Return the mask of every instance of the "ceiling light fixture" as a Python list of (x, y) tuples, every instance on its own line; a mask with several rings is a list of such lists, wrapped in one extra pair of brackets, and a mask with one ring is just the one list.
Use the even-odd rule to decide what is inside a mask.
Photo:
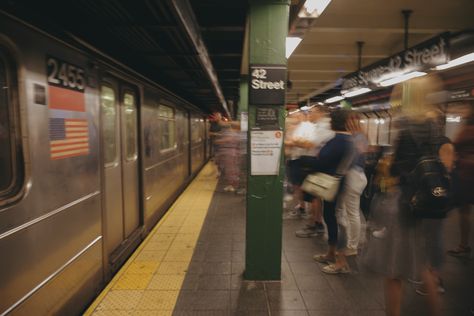
[(413, 71), (413, 72), (406, 73), (393, 78), (381, 81), (380, 84), (381, 86), (385, 87), (393, 85), (399, 83), (418, 77), (423, 76), (427, 74), (426, 72)]
[(345, 98), (342, 96), (337, 96), (329, 98), (324, 101), (326, 103), (331, 103), (343, 100)]
[(438, 70), (442, 70), (454, 67), (467, 63), (474, 61), (474, 52), (469, 54), (468, 54), (452, 60), (445, 64), (436, 66), (435, 69)]
[(300, 43), (302, 40), (302, 38), (296, 37), (286, 37), (286, 58), (288, 59), (296, 48)]
[(372, 91), (370, 88), (363, 87), (365, 88), (360, 88), (356, 90), (350, 91), (343, 94), (344, 97), (352, 97), (356, 96)]
[(298, 14), (298, 17), (303, 18), (315, 18), (319, 17), (331, 1), (332, 0), (306, 0), (303, 6), (303, 7)]

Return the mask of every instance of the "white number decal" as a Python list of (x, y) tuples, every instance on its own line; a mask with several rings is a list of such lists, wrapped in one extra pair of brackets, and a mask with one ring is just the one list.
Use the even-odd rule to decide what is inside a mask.
[(47, 65), (53, 68), (48, 76), (48, 82), (55, 84), (59, 84), (60, 83), (58, 79), (56, 78), (58, 67), (57, 62), (55, 59), (51, 58), (49, 58), (47, 62)]
[(69, 87), (74, 88), (76, 87), (76, 67), (72, 66), (73, 65), (68, 65), (68, 83)]
[(71, 89), (76, 90), (83, 92), (85, 86), (84, 71), (82, 68), (75, 66), (63, 61), (53, 57), (48, 57), (47, 62), (47, 69), (48, 83), (53, 85), (60, 86)]
[(84, 89), (84, 71), (81, 69), (77, 69), (76, 76), (76, 85), (77, 89), (82, 90)]
[(265, 69), (260, 69), (261, 68), (257, 69), (254, 69), (252, 72), (252, 76), (259, 79), (267, 79), (266, 74), (267, 73)]
[(64, 63), (63, 63), (60, 68), (59, 72), (59, 76), (58, 76), (61, 81), (63, 86), (68, 86), (68, 84), (67, 69), (66, 71), (67, 65)]

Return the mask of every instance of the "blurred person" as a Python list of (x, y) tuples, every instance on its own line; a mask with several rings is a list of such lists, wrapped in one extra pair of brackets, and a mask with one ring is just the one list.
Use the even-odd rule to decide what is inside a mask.
[(399, 133), (393, 161), (391, 168), (391, 174), (399, 178), (399, 187), (398, 208), (393, 229), (384, 238), (391, 243), (386, 245), (390, 250), (381, 258), (386, 260), (385, 265), (385, 302), (387, 315), (400, 315), (402, 292), (402, 281), (417, 275), (421, 275), (426, 291), (430, 315), (440, 315), (440, 302), (437, 287), (437, 277), (431, 272), (428, 256), (425, 247), (425, 236), (422, 232), (421, 225), (423, 220), (416, 217), (412, 212), (410, 204), (416, 190), (417, 179), (414, 178), (414, 171), (421, 157), (438, 157), (439, 141), (442, 135), (438, 125), (426, 114), (432, 109), (432, 105), (427, 102), (427, 97), (429, 93), (441, 90), (441, 85), (435, 78), (428, 76), (419, 78), (413, 79), (403, 84), (404, 101), (403, 108), (404, 116), (400, 122), (402, 128)]
[(209, 133), (211, 141), (211, 151), (212, 149), (211, 155), (218, 169), (218, 176), (221, 174), (222, 170), (222, 166), (220, 160), (220, 154), (219, 145), (217, 141), (217, 140), (222, 129), (222, 116), (220, 112), (215, 112), (209, 117), (210, 121), (210, 124)]
[[(313, 140), (314, 149), (311, 155), (317, 156), (322, 147), (331, 139), (335, 136), (335, 132), (331, 129), (330, 120), (326, 112), (319, 108), (313, 107), (309, 112), (309, 120), (315, 123), (315, 134)], [(311, 216), (308, 223), (301, 229), (297, 230), (295, 233), (296, 236), (302, 238), (314, 237), (324, 233), (325, 231), (323, 222), (322, 209), (323, 204), (321, 198), (305, 193), (304, 194), (306, 198), (311, 204)], [(304, 175), (306, 176), (308, 172)]]
[[(320, 150), (318, 156), (302, 157), (304, 164), (311, 166), (312, 172), (321, 172), (330, 175), (335, 176), (339, 170), (347, 169), (349, 164), (352, 162), (353, 148), (351, 136), (347, 129), (347, 122), (349, 118), (349, 111), (338, 109), (330, 113), (331, 121), (331, 128), (335, 133), (334, 137), (327, 142)], [(328, 233), (328, 251), (324, 254), (313, 255), (314, 260), (321, 263), (328, 264), (322, 268), (323, 273), (334, 274), (341, 274), (350, 273), (350, 269), (344, 254), (344, 250), (347, 242), (345, 228), (342, 226), (338, 226), (336, 215), (336, 205), (340, 197), (340, 193), (338, 193), (334, 201), (323, 201), (323, 214)], [(347, 166), (340, 166), (344, 164)]]
[(299, 149), (295, 145), (293, 139), (293, 134), (296, 129), (303, 120), (305, 120), (305, 114), (299, 109), (290, 113), (285, 119), (284, 154), (285, 152), (287, 179), (288, 182), (287, 187), (287, 192), (293, 194), (292, 198), (286, 200), (284, 201), (289, 201), (294, 200), (298, 203), (295, 210), (292, 212), (295, 217), (299, 215), (298, 211), (300, 206), (302, 202), (301, 192), (299, 192), (297, 187), (298, 179), (297, 175), (298, 171), (296, 164), (299, 157)]
[(347, 247), (344, 252), (346, 256), (350, 256), (357, 255), (360, 237), (361, 225), (360, 197), (367, 184), (367, 180), (364, 169), (365, 167), (365, 158), (368, 148), (368, 140), (362, 132), (360, 126), (358, 114), (353, 113), (348, 121), (347, 129), (351, 133), (354, 146), (354, 157), (349, 170), (345, 176), (345, 180), (341, 192), (341, 196), (338, 200), (336, 211), (338, 218), (338, 223), (345, 227), (347, 235)]
[[(435, 219), (424, 219), (422, 223), (422, 228), (425, 239), (425, 248), (427, 252), (427, 258), (428, 268), (435, 279), (437, 283), (437, 289), (439, 293), (445, 293), (445, 288), (440, 273), (444, 259), (444, 246), (443, 242), (444, 218), (439, 218)], [(454, 146), (450, 139), (443, 135), (439, 135), (435, 144), (439, 158), (449, 174), (451, 175), (451, 180), (454, 166), (455, 156)], [(441, 131), (445, 130), (446, 119), (444, 114), (439, 110), (435, 110), (427, 112), (427, 118), (435, 123), (435, 127)], [(423, 283), (416, 289), (416, 293), (423, 295), (427, 295), (427, 289)]]
[(315, 145), (314, 141), (316, 128), (315, 124), (311, 121), (312, 117), (305, 111), (301, 111), (296, 116), (300, 121), (294, 128), (291, 133), (288, 133), (285, 142), (285, 146), (290, 153), (290, 157), (288, 164), (290, 171), (290, 181), (293, 187), (295, 199), (298, 203), (293, 210), (284, 215), (284, 219), (306, 218), (309, 216), (307, 210), (305, 202), (311, 202), (308, 196), (302, 192), (300, 187), (308, 172), (301, 164), (300, 157), (303, 155), (311, 155), (314, 149)]
[(224, 185), (224, 191), (229, 192), (235, 192), (239, 185), (240, 165), (239, 161), (240, 157), (239, 151), (240, 145), (240, 135), (236, 128), (239, 125), (229, 122), (222, 126), (222, 130), (220, 132), (216, 141), (219, 147), (219, 159), (222, 166)]
[(456, 248), (448, 250), (448, 254), (458, 257), (469, 257), (471, 253), (471, 248), (469, 245), (469, 240), (471, 220), (470, 211), (472, 204), (474, 204), (474, 194), (471, 193), (474, 186), (474, 110), (471, 110), (465, 124), (454, 141), (455, 148), (457, 157), (456, 166), (457, 183), (455, 193), (455, 203), (459, 205), (458, 210), (460, 233), (460, 242)]

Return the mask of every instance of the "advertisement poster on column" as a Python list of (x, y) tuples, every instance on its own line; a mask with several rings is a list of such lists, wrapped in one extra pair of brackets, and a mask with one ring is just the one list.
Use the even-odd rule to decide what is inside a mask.
[(250, 133), (251, 169), (251, 175), (279, 175), (280, 159), (283, 136), (283, 131), (279, 130), (252, 130)]

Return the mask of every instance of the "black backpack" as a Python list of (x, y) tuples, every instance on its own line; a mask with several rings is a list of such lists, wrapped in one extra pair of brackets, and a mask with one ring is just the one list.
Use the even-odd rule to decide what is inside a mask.
[(423, 149), (421, 145), (417, 142), (416, 138), (412, 137), (418, 149), (420, 156), (414, 169), (411, 177), (414, 190), (409, 202), (414, 216), (418, 218), (444, 218), (451, 208), (452, 188), (450, 176), (444, 165), (441, 161), (438, 154), (439, 146), (436, 145), (436, 141), (431, 138), (432, 144), (428, 145), (429, 150)]
[(410, 200), (410, 207), (415, 217), (420, 218), (444, 218), (450, 209), (452, 192), (450, 177), (444, 166), (438, 157), (421, 157), (418, 161), (414, 171), (413, 169), (414, 193)]

